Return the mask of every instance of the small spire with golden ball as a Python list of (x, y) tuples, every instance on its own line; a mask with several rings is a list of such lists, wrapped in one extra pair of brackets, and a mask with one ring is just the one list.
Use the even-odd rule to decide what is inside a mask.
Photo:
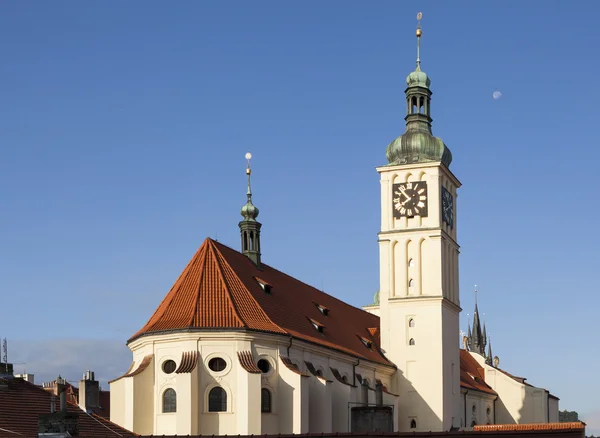
[(421, 25), (420, 23), (423, 15), (420, 11), (417, 15), (417, 22), (418, 20), (416, 32), (417, 40), (417, 63), (416, 70), (420, 72), (420, 39), (422, 35)]

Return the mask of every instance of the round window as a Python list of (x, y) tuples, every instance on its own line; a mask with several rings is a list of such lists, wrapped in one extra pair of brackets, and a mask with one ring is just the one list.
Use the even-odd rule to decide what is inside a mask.
[(268, 360), (264, 359), (260, 359), (257, 364), (258, 368), (263, 372), (261, 373), (267, 373), (271, 370), (271, 366)]
[(162, 367), (163, 372), (167, 374), (170, 374), (174, 372), (176, 368), (176, 363), (172, 360), (165, 360), (167, 361), (163, 362)]
[(219, 372), (223, 371), (226, 367), (227, 365), (226, 361), (222, 358), (218, 357), (215, 357), (208, 362), (208, 365), (211, 370), (215, 372)]

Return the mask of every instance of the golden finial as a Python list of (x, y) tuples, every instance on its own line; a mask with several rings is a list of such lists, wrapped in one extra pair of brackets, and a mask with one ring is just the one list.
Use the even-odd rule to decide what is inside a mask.
[(249, 151), (248, 153), (246, 153), (245, 157), (247, 160), (247, 165), (246, 172), (249, 176), (251, 174), (250, 159), (251, 161), (252, 155)]
[(423, 15), (420, 11), (417, 15), (417, 22), (418, 20), (416, 32), (417, 40), (417, 65), (415, 69), (420, 70), (420, 39), (422, 35), (421, 25), (420, 23)]

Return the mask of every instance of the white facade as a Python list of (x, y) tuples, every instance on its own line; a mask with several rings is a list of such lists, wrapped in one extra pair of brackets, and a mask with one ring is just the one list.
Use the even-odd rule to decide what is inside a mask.
[[(387, 387), (391, 387), (395, 369), (391, 367), (362, 361), (315, 345), (295, 340), (290, 344), (290, 340), (274, 335), (238, 332), (214, 332), (148, 336), (140, 338), (130, 344), (135, 362), (126, 376), (111, 382), (111, 421), (139, 434), (218, 435), (236, 435), (349, 431), (349, 413), (351, 407), (363, 402), (359, 383), (354, 385), (355, 373), (370, 381), (369, 402), (375, 403), (374, 383), (379, 380)], [(165, 373), (162, 364), (172, 359), (179, 366), (185, 353), (197, 352), (199, 361), (191, 372)], [(258, 374), (249, 372), (241, 365), (237, 352), (250, 352), (255, 363), (262, 359), (268, 360), (270, 371)], [(226, 409), (222, 412), (210, 412), (208, 399), (210, 391), (216, 387), (223, 388), (227, 395)], [(164, 413), (163, 396), (169, 388), (176, 391), (176, 411)], [(213, 372), (208, 365), (212, 358), (223, 358), (227, 366), (222, 371)], [(262, 412), (262, 388), (270, 392), (270, 412)], [(384, 393), (384, 404), (393, 406), (397, 410), (397, 396)], [(333, 374), (333, 367), (348, 384), (339, 381)], [(294, 364), (298, 370), (286, 366), (285, 359)], [(311, 374), (308, 363), (315, 369), (319, 375)]]
[[(456, 334), (459, 330), (458, 247), (456, 240), (456, 218), (453, 228), (442, 222), (441, 209), (441, 187), (445, 187), (456, 200), (456, 190), (461, 184), (443, 164), (433, 163), (378, 167), (381, 178), (381, 230), (379, 234), (380, 256), (380, 303), (381, 343), (386, 355), (399, 369), (394, 388), (400, 399), (400, 414), (399, 427), (400, 431), (445, 430), (460, 426), (459, 400), (460, 396), (459, 353)], [(393, 184), (409, 184), (419, 181), (427, 183), (428, 215), (397, 218), (393, 216)]]

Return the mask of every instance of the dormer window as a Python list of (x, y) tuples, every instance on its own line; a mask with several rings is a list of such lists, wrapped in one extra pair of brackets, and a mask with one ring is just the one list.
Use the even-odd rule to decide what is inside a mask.
[(318, 309), (324, 316), (328, 316), (329, 310), (328, 308), (322, 305), (315, 302), (313, 302)]
[(369, 340), (360, 336), (359, 337), (359, 338), (365, 347), (369, 349), (370, 350), (372, 350), (372, 345), (373, 343)]
[(310, 318), (308, 318), (310, 322), (313, 326), (319, 333), (323, 333), (324, 331), (324, 326), (318, 322)]
[(270, 295), (271, 294), (272, 286), (265, 281), (258, 278), (255, 278), (261, 288), (265, 293)]

